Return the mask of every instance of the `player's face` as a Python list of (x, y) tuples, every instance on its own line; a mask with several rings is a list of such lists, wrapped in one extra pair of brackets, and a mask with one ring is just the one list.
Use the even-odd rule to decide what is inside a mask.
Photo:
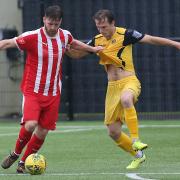
[(61, 23), (62, 19), (59, 20), (59, 19), (56, 20), (48, 18), (49, 17), (44, 17), (43, 19), (44, 25), (46, 32), (50, 37), (54, 37), (58, 31), (59, 28)]
[(99, 21), (95, 19), (95, 23), (98, 30), (106, 39), (110, 39), (113, 35), (115, 31), (115, 24), (114, 26), (115, 22), (113, 20), (112, 23), (109, 23), (107, 17), (106, 19)]

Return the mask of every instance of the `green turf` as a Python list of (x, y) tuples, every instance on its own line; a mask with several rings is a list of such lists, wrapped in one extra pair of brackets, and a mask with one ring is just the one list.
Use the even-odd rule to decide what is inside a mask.
[[(147, 125), (140, 129), (141, 140), (149, 144), (149, 148), (146, 150), (147, 160), (137, 171), (130, 172), (125, 169), (132, 159), (130, 155), (119, 149), (107, 135), (107, 131), (102, 122), (98, 121), (89, 122), (83, 121), (79, 122), (75, 122), (66, 122), (58, 123), (56, 133), (51, 133), (49, 134), (43, 147), (40, 152), (42, 154), (46, 157), (48, 165), (45, 175), (36, 176), (28, 175), (16, 175), (15, 171), (17, 163), (7, 170), (1, 169), (0, 172), (0, 180), (35, 180), (33, 179), (42, 180), (95, 180), (124, 180), (131, 179), (126, 176), (127, 173), (135, 173), (142, 178), (151, 179), (176, 180), (180, 180), (180, 121), (141, 121), (139, 125)], [(13, 149), (19, 128), (19, 124), (16, 122), (10, 122), (0, 121), (0, 143), (1, 141), (0, 155), (1, 159), (7, 154), (10, 149)], [(122, 129), (127, 132), (127, 129)], [(173, 125), (175, 126), (168, 126)]]

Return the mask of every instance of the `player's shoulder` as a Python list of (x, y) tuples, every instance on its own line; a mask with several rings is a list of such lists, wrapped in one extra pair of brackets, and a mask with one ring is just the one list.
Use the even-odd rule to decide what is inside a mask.
[(62, 32), (64, 33), (62, 34), (71, 34), (70, 31), (65, 29), (59, 28), (59, 31)]
[(99, 34), (95, 36), (94, 39), (104, 38), (103, 37), (103, 35), (101, 34)]
[(39, 34), (37, 33), (41, 30), (39, 29), (35, 29), (37, 30), (27, 31), (21, 34), (22, 38), (23, 37)]
[(127, 29), (123, 27), (116, 27), (116, 30), (117, 34), (124, 35)]

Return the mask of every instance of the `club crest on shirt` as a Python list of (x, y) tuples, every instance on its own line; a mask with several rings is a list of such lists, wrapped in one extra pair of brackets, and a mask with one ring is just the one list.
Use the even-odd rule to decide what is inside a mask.
[(116, 43), (116, 39), (114, 39), (110, 42), (113, 44)]
[(25, 44), (25, 41), (23, 37), (19, 37), (18, 39), (18, 43), (22, 45)]

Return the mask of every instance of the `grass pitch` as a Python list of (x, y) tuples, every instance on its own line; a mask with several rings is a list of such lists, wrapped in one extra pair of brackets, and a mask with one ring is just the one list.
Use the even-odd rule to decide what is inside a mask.
[[(57, 125), (57, 130), (49, 133), (43, 147), (42, 148), (39, 153), (43, 154), (47, 160), (47, 168), (45, 174), (33, 176), (28, 174), (24, 175), (15, 174), (17, 162), (10, 168), (6, 170), (0, 168), (0, 180), (51, 180), (120, 180), (138, 179), (151, 180), (159, 179), (164, 180), (180, 180), (180, 121), (156, 121), (140, 121), (140, 135), (142, 141), (148, 143), (149, 147), (145, 152), (147, 160), (140, 168), (134, 171), (127, 171), (125, 168), (131, 161), (133, 159), (130, 155), (118, 148), (108, 136), (106, 129), (102, 122), (98, 121), (88, 122), (84, 121), (78, 122), (79, 121), (69, 122), (59, 122)], [(19, 126), (18, 122), (0, 121), (0, 143), (1, 141), (0, 156), (2, 160), (5, 155), (6, 156), (9, 150), (13, 150), (20, 126)], [(127, 132), (125, 126), (123, 130)]]

